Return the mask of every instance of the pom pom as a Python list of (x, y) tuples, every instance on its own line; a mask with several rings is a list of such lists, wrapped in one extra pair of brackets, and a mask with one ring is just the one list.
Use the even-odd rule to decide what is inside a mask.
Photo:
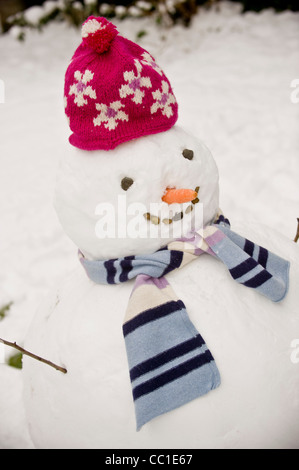
[(84, 44), (94, 49), (97, 53), (101, 54), (105, 52), (109, 49), (111, 44), (118, 32), (115, 26), (105, 18), (99, 17), (90, 16), (82, 25), (82, 39)]

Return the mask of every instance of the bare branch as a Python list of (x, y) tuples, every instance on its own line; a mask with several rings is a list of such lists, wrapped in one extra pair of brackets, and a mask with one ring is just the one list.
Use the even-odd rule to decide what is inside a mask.
[(294, 242), (297, 242), (299, 238), (299, 218), (297, 218), (297, 224), (298, 222), (296, 237), (295, 235)]
[(48, 365), (63, 373), (67, 373), (66, 369), (57, 365), (52, 362), (38, 356), (28, 351), (16, 344), (16, 342), (13, 343), (0, 338), (0, 342), (1, 342), (6, 345), (14, 348), (21, 352), (23, 354), (35, 359)]

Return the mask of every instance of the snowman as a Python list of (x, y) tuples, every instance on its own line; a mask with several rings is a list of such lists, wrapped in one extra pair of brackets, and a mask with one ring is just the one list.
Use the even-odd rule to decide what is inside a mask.
[(298, 402), (299, 372), (293, 345), (299, 333), (299, 321), (296, 309), (296, 283), (299, 279), (298, 252), (295, 244), (265, 227), (235, 223), (233, 232), (228, 220), (219, 213), (218, 171), (212, 155), (203, 143), (177, 125), (178, 106), (169, 81), (152, 56), (138, 45), (119, 35), (114, 25), (103, 18), (89, 17), (82, 27), (82, 40), (67, 69), (65, 80), (65, 110), (72, 132), (61, 163), (55, 195), (55, 208), (63, 228), (78, 249), (78, 267), (65, 278), (39, 309), (29, 329), (25, 347), (67, 369), (65, 374), (24, 356), (24, 400), (31, 437), (36, 448), (170, 449), (296, 447), (299, 441)]

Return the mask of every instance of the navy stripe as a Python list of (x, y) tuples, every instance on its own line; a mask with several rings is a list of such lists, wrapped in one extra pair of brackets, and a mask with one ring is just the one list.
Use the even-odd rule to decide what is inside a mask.
[(266, 268), (268, 257), (268, 250), (262, 247), (260, 247), (258, 259), (258, 263), (265, 268)]
[(133, 390), (133, 396), (134, 400), (135, 400), (144, 395), (151, 393), (157, 389), (162, 387), (186, 375), (196, 369), (214, 360), (209, 350), (206, 351), (206, 352), (179, 365), (149, 380), (137, 386)]
[(254, 243), (247, 239), (245, 239), (244, 251), (250, 256), (252, 256), (254, 251)]
[(164, 271), (161, 276), (164, 276), (175, 269), (180, 267), (183, 257), (183, 253), (182, 251), (170, 250), (170, 260), (169, 264)]
[(202, 337), (198, 334), (197, 336), (192, 338), (173, 347), (137, 365), (130, 370), (130, 377), (132, 381), (141, 376), (156, 369), (157, 368), (183, 355), (188, 353), (197, 348), (202, 347), (205, 343)]
[(259, 287), (272, 277), (272, 275), (267, 271), (263, 269), (262, 271), (255, 276), (249, 280), (243, 283), (242, 284), (248, 287), (255, 288)]
[(247, 259), (238, 265), (228, 271), (230, 271), (230, 273), (234, 279), (238, 279), (239, 278), (253, 269), (257, 266), (257, 263), (253, 258), (249, 258)]
[(156, 251), (158, 252), (168, 250), (168, 246), (167, 245), (163, 247), (161, 247), (161, 248)]
[(219, 225), (221, 222), (226, 224), (230, 226), (230, 224), (229, 220), (222, 215), (220, 215), (216, 221), (214, 223), (215, 225)]
[(116, 269), (114, 266), (114, 261), (116, 261), (116, 259), (111, 259), (104, 262), (104, 267), (106, 268), (107, 274), (107, 283), (110, 284), (115, 284), (115, 279)]
[(186, 307), (181, 300), (177, 301), (170, 301), (166, 303), (160, 305), (151, 309), (145, 310), (135, 317), (127, 322), (123, 326), (123, 332), (124, 336), (125, 336), (133, 331), (137, 328), (145, 324), (163, 317), (173, 313)]
[(128, 257), (124, 257), (122, 261), (121, 260), (120, 265), (122, 269), (119, 279), (120, 282), (126, 282), (128, 279), (129, 272), (131, 271), (133, 267), (132, 264), (132, 260), (136, 259), (135, 258), (135, 256), (126, 256)]

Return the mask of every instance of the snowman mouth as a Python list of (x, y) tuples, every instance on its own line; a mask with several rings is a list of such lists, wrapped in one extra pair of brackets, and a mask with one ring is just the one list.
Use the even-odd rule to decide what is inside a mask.
[[(155, 225), (159, 225), (160, 223), (165, 225), (169, 225), (173, 223), (174, 222), (182, 220), (185, 214), (189, 214), (193, 211), (194, 205), (198, 203), (201, 200), (197, 197), (186, 207), (185, 207), (183, 211), (178, 211), (173, 214), (171, 210), (168, 217), (166, 217), (162, 218), (156, 215), (154, 215), (149, 212), (144, 213), (143, 215), (146, 220)], [(198, 194), (199, 190), (199, 187), (196, 187), (195, 190)]]

